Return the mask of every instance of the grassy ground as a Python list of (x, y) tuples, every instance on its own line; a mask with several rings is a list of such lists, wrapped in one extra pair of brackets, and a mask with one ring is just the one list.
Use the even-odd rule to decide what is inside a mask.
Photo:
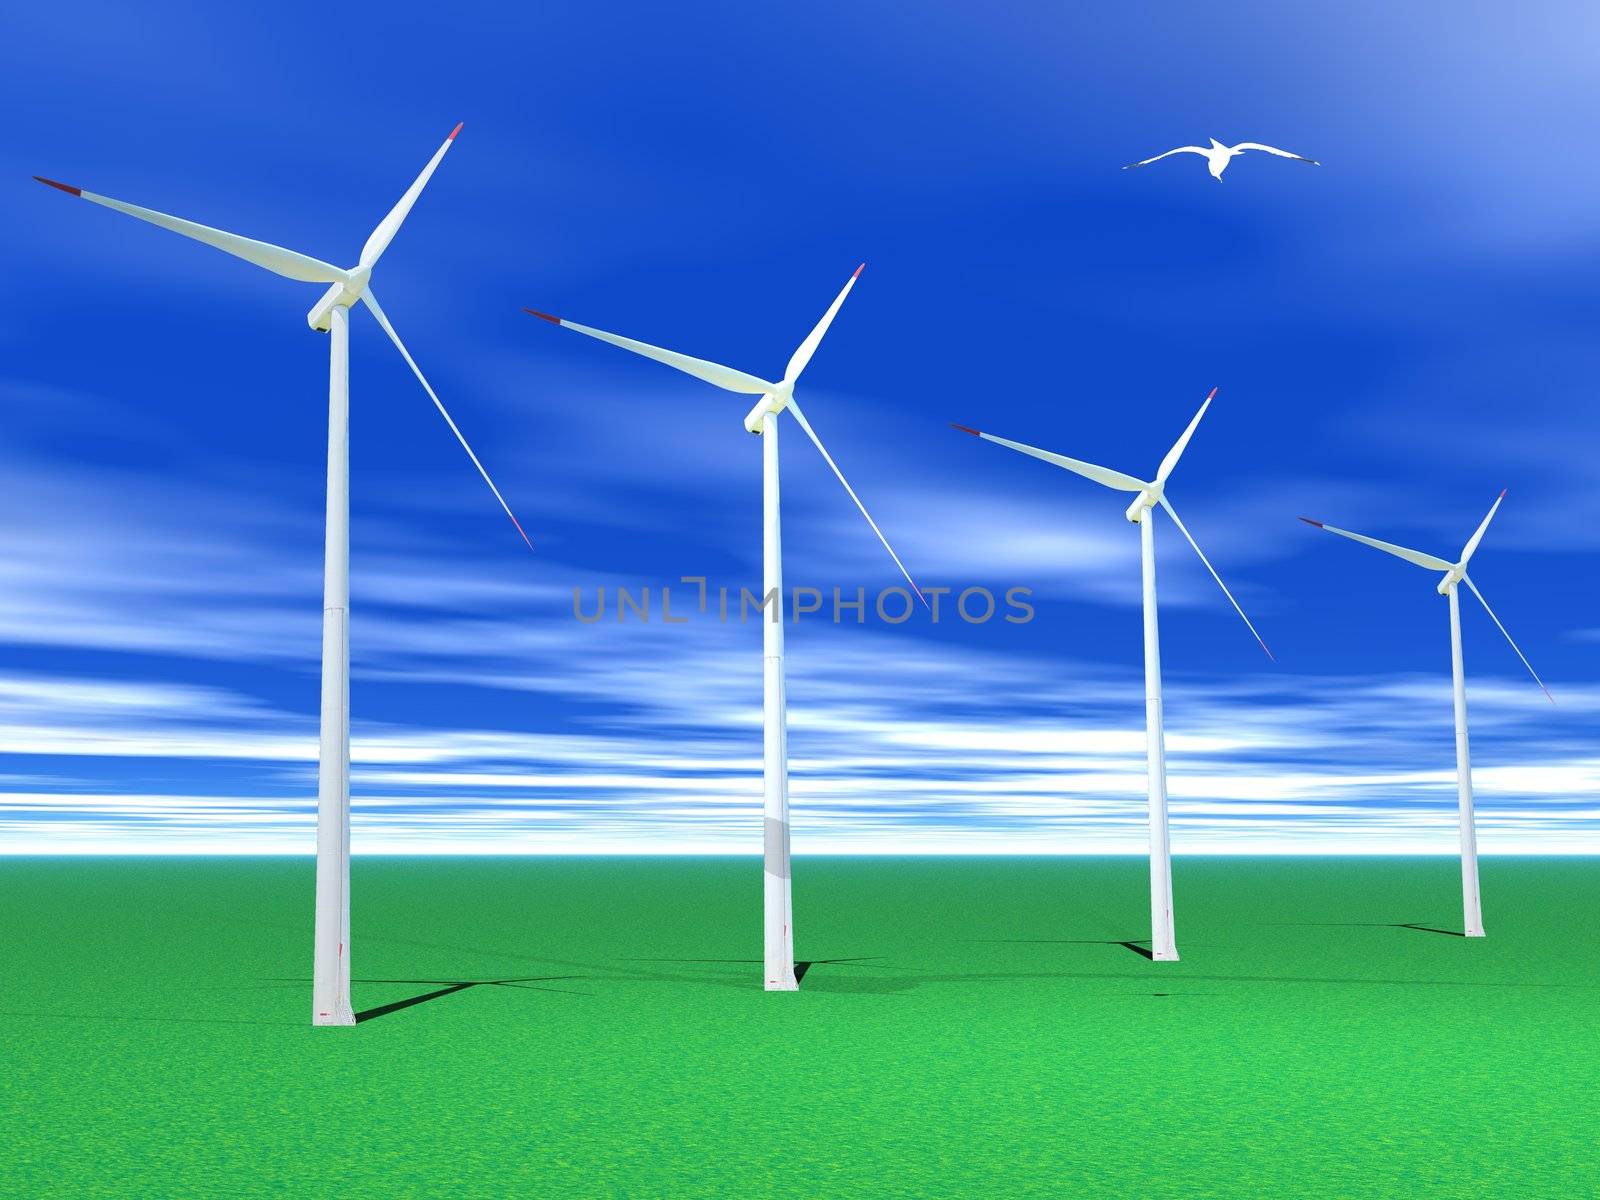
[(759, 866), (752, 860), (361, 860), (353, 869), (356, 1029), (309, 1028), (311, 863), (279, 860), (0, 861), (0, 1193), (21, 1196), (807, 1196), (1461, 1197), (1595, 1195), (1600, 1059), (1600, 860), (1485, 860), (1485, 941), (1452, 936), (1461, 918), (1451, 860), (1178, 860), (1175, 877), (1181, 964), (1153, 964), (1125, 944), (1148, 934), (1144, 864), (1134, 860), (796, 860), (799, 954), (815, 958), (798, 995), (759, 990)]

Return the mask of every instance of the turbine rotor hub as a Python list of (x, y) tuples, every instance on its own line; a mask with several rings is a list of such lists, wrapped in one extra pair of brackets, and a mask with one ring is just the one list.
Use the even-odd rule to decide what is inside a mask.
[(744, 418), (744, 426), (748, 432), (758, 435), (762, 432), (762, 419), (768, 413), (780, 413), (786, 408), (792, 396), (792, 385), (785, 384), (761, 397)]
[(1141, 522), (1144, 515), (1152, 509), (1160, 500), (1163, 490), (1159, 485), (1152, 484), (1139, 493), (1127, 509), (1125, 515), (1129, 522), (1137, 524)]
[(372, 268), (360, 266), (350, 269), (343, 281), (332, 284), (309, 313), (306, 320), (312, 329), (322, 332), (328, 332), (331, 325), (331, 311), (335, 306), (352, 307), (360, 300), (370, 280)]

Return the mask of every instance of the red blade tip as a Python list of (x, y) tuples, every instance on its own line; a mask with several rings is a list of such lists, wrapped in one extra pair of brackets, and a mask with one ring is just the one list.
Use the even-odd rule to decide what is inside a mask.
[(852, 279), (858, 278), (865, 266), (863, 261), (856, 269), (852, 276)]
[(459, 133), (465, 122), (459, 122), (450, 133), (448, 136), (447, 140), (453, 141)]
[(1299, 519), (1306, 523), (1322, 529), (1325, 527), (1322, 522), (1301, 516)]
[(1209, 401), (1214, 398), (1218, 390), (1218, 387), (1213, 387), (1208, 395), (1207, 400)]
[(35, 175), (32, 178), (41, 183), (75, 196), (81, 196), (81, 189), (73, 186), (39, 176)]
[(561, 318), (529, 308), (524, 308), (524, 312), (553, 323), (560, 324)]
[(973, 436), (980, 436), (980, 431), (976, 429), (955, 423), (951, 423), (951, 427), (958, 430), (969, 434)]
[(1499, 498), (1502, 500), (1507, 493), (1508, 489), (1503, 488), (1500, 494)]

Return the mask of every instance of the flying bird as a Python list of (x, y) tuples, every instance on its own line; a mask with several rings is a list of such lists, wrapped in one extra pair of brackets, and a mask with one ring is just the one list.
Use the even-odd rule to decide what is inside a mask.
[(1180, 147), (1141, 161), (1127, 165), (1124, 170), (1145, 166), (1175, 154), (1191, 152), (1207, 158), (1209, 171), (1212, 177), (1220, 181), (1223, 173), (1231, 159), (1244, 151), (1255, 150), (1315, 165), (1321, 165), (1318, 161), (1263, 144), (1245, 141), (1229, 148), (1211, 137), (1209, 148), (1194, 146)]

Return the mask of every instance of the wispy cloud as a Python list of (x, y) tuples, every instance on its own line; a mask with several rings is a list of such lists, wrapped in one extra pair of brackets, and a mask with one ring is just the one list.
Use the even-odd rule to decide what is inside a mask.
[[(1060, 665), (895, 644), (881, 634), (835, 635), (828, 653), (795, 662), (791, 694), (795, 834), (800, 852), (1138, 852), (1145, 836), (1143, 739), (1137, 677), (1071, 663), (1069, 686)], [(596, 644), (594, 670), (541, 681), (562, 702), (592, 701), (598, 686), (615, 705), (602, 727), (580, 734), (357, 721), (353, 742), (356, 842), (362, 851), (561, 852), (750, 852), (759, 822), (759, 684), (749, 650), (659, 639), (644, 657), (627, 636)], [(31, 853), (94, 850), (304, 852), (312, 829), (313, 721), (227, 690), (130, 685), (100, 680), (11, 679), (0, 691), (0, 750), (41, 763), (41, 783), (71, 764), (61, 783), (0, 794), (0, 848)], [(1280, 678), (1272, 705), (1246, 690), (1179, 681), (1169, 688), (1169, 757), (1175, 845), (1181, 851), (1452, 851), (1455, 796), (1447, 692), (1438, 682), (1347, 678), (1324, 690)], [(1572, 711), (1555, 721), (1518, 687), (1490, 682), (1473, 690), (1480, 827), (1485, 852), (1592, 850), (1600, 833), (1600, 765), (1583, 727), (1600, 702), (1594, 689), (1564, 697)], [(221, 795), (177, 784), (155, 793), (132, 782), (190, 760), (239, 763), (240, 791)], [(916, 717), (903, 712), (908, 687), (925, 702)], [(524, 679), (487, 677), (478, 686), (530, 686)], [(1362, 740), (1365, 765), (1350, 764), (1348, 745)], [(972, 689), (972, 677), (1004, 681), (1000, 688)], [(696, 687), (662, 686), (692, 674)]]

